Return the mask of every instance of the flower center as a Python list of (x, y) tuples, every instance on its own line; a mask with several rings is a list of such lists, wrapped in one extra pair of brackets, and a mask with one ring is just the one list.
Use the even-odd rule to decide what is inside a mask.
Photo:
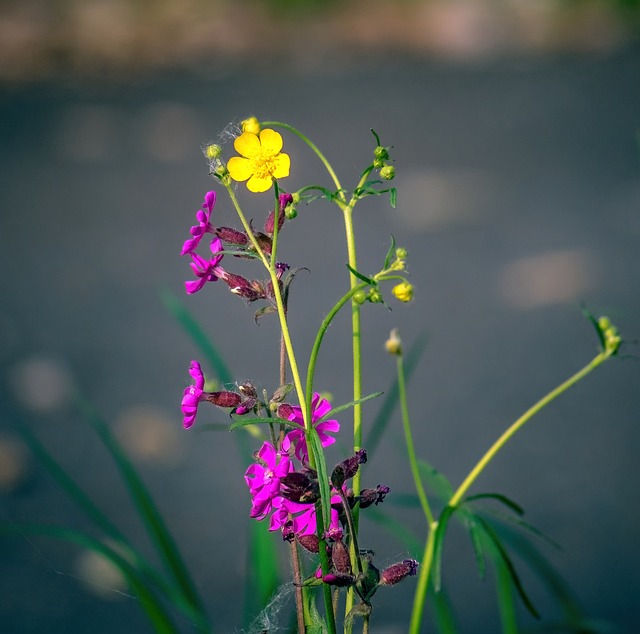
[(260, 154), (251, 159), (251, 165), (254, 176), (260, 179), (269, 179), (275, 171), (277, 166), (276, 156), (261, 151)]

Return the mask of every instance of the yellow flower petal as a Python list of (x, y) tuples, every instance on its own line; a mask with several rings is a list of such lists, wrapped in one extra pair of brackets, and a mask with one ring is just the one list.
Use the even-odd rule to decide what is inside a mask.
[(252, 168), (250, 159), (239, 157), (232, 157), (227, 164), (227, 168), (232, 178), (237, 181), (246, 181), (252, 174)]
[(252, 176), (247, 183), (247, 187), (251, 192), (258, 193), (264, 192), (270, 189), (272, 185), (272, 178), (259, 178), (256, 176)]
[(276, 178), (283, 178), (289, 176), (290, 166), (290, 158), (288, 154), (282, 153), (277, 156), (273, 158), (276, 165), (273, 175)]
[(248, 132), (244, 132), (234, 140), (234, 148), (238, 153), (247, 158), (251, 158), (257, 155), (261, 152), (260, 142), (256, 134)]
[(263, 129), (259, 135), (263, 153), (271, 155), (275, 155), (279, 153), (283, 146), (283, 140), (281, 135), (277, 132), (271, 129)]

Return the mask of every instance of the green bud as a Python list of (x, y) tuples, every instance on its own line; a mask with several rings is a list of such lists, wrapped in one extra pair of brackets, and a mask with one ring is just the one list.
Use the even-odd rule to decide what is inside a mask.
[(369, 291), (368, 296), (368, 300), (373, 303), (382, 303), (383, 299), (381, 292), (377, 289), (371, 288)]
[(380, 169), (384, 167), (385, 163), (383, 159), (374, 159), (373, 163), (373, 167), (376, 169)]
[(395, 168), (391, 165), (385, 165), (385, 166), (381, 168), (379, 173), (381, 177), (385, 180), (392, 180), (395, 176)]
[(290, 220), (294, 219), (298, 215), (296, 207), (292, 204), (291, 204), (286, 207), (285, 206), (284, 214), (286, 219)]
[(296, 205), (300, 202), (301, 198), (301, 196), (299, 192), (296, 192), (291, 194), (293, 201), (292, 199), (292, 204)]
[(384, 161), (388, 159), (389, 155), (388, 148), (381, 146), (377, 146), (374, 150), (374, 156), (376, 160), (380, 160)]
[(367, 298), (367, 294), (364, 290), (360, 289), (361, 290), (356, 291), (353, 296), (353, 300), (356, 304), (361, 305), (365, 302)]
[(209, 160), (213, 160), (218, 158), (222, 154), (222, 149), (219, 145), (215, 144), (209, 144), (205, 149), (205, 155)]
[(408, 253), (407, 249), (402, 247), (398, 247), (395, 252), (395, 255), (397, 259), (406, 259), (408, 255)]
[(392, 355), (402, 355), (402, 343), (399, 335), (398, 328), (391, 329), (390, 335), (385, 344), (385, 348), (388, 353)]
[(598, 320), (598, 325), (601, 330), (607, 330), (611, 325), (609, 318), (605, 316), (601, 316)]

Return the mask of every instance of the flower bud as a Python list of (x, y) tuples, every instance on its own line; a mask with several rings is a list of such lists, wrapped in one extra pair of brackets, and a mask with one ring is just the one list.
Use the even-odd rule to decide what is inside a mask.
[(222, 152), (222, 148), (217, 144), (208, 144), (205, 149), (205, 156), (210, 160), (216, 159), (220, 156)]
[(218, 392), (214, 392), (203, 395), (207, 401), (219, 407), (229, 408), (233, 408), (239, 405), (242, 399), (240, 395), (234, 392), (226, 391), (222, 391)]
[(372, 303), (382, 303), (383, 299), (381, 292), (377, 289), (373, 288), (371, 288), (368, 293), (368, 297), (367, 295), (368, 300)]
[(386, 495), (390, 492), (390, 487), (383, 485), (379, 485), (374, 489), (363, 489), (361, 492), (359, 497), (360, 501), (360, 508), (363, 509), (372, 505), (377, 505), (383, 501)]
[(279, 418), (285, 420), (289, 420), (291, 415), (294, 413), (293, 407), (287, 403), (282, 403), (278, 408), (277, 413)]
[(348, 587), (354, 584), (356, 578), (350, 574), (337, 573), (339, 574), (328, 574), (323, 577), (323, 582), (329, 585), (332, 585), (338, 587)]
[(298, 214), (296, 206), (292, 204), (286, 207), (284, 211), (284, 215), (287, 220), (292, 220), (297, 217)]
[(606, 330), (611, 326), (611, 322), (609, 318), (605, 316), (601, 316), (598, 320), (598, 325), (601, 330)]
[(296, 537), (301, 546), (311, 553), (319, 553), (319, 541), (317, 535), (313, 534), (309, 534), (305, 535), (300, 535)]
[(381, 146), (377, 146), (374, 150), (374, 155), (375, 159), (384, 161), (388, 159), (389, 155), (388, 148)]
[(380, 585), (393, 585), (401, 581), (406, 577), (416, 575), (419, 563), (413, 559), (406, 559), (401, 562), (392, 565), (382, 571), (380, 579)]
[(396, 328), (391, 330), (389, 338), (385, 341), (385, 348), (388, 353), (394, 355), (398, 355), (398, 356), (402, 354), (402, 343), (400, 338), (398, 329)]
[(241, 122), (241, 128), (243, 133), (247, 132), (255, 134), (259, 134), (261, 129), (260, 124), (257, 118), (254, 116), (246, 119)]
[(291, 472), (284, 476), (280, 481), (281, 488), (280, 495), (293, 502), (304, 504), (310, 504), (315, 503), (320, 497), (318, 480), (313, 480), (306, 474), (302, 472)]
[(342, 541), (335, 541), (332, 547), (332, 553), (331, 557), (333, 566), (338, 573), (347, 574), (351, 574), (352, 571), (349, 552)]
[(405, 281), (400, 283), (393, 287), (392, 292), (395, 297), (400, 301), (406, 303), (411, 301), (413, 297), (413, 286), (409, 283)]
[(402, 247), (398, 247), (395, 251), (395, 255), (397, 259), (406, 259), (408, 255), (408, 253), (407, 249)]
[(366, 463), (367, 459), (367, 453), (365, 449), (361, 449), (354, 455), (338, 464), (334, 469), (331, 476), (331, 482), (336, 489), (340, 489), (345, 481), (355, 476), (358, 470), (360, 464)]
[(245, 233), (229, 227), (217, 227), (215, 230), (216, 235), (222, 240), (226, 242), (231, 244), (243, 246), (248, 243), (248, 238)]
[(361, 305), (366, 301), (367, 297), (366, 293), (362, 288), (354, 293), (353, 298), (354, 303)]
[(386, 165), (380, 169), (379, 173), (381, 178), (385, 180), (392, 180), (395, 176), (395, 168), (391, 165)]

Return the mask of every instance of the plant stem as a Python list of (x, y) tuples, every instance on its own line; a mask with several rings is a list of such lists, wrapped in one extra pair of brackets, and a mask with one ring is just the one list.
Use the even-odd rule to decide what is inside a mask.
[(429, 579), (433, 561), (436, 530), (438, 526), (438, 522), (433, 522), (430, 526), (421, 563), (418, 581), (415, 593), (409, 630), (409, 634), (420, 634), (420, 629), (427, 593)]
[(600, 365), (611, 356), (604, 350), (584, 367), (541, 399), (512, 424), (495, 442), (470, 472), (448, 502), (448, 506), (455, 508), (459, 505), (467, 491), (486, 467), (496, 455), (521, 427), (553, 400), (562, 394)]
[(426, 519), (430, 527), (434, 522), (434, 517), (430, 507), (426, 493), (424, 489), (420, 475), (419, 468), (416, 456), (408, 409), (404, 368), (402, 352), (397, 355), (397, 369), (399, 396), (403, 425), (410, 467), (419, 499)]

